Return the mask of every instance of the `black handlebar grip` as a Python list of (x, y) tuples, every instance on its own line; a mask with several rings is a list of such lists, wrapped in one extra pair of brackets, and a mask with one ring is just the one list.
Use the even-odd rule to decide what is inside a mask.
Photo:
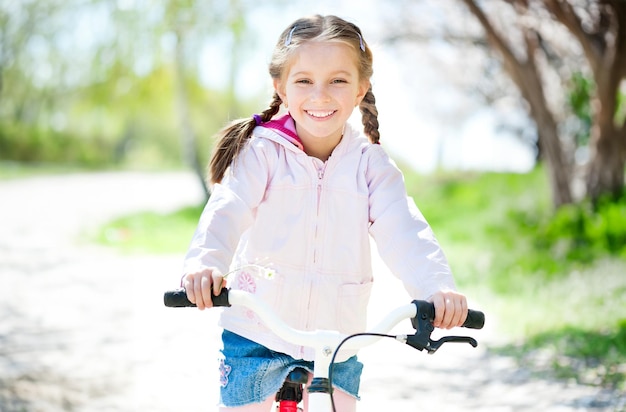
[(468, 311), (468, 315), (466, 320), (462, 326), (467, 328), (478, 329), (482, 329), (484, 325), (485, 321), (485, 316), (483, 312), (475, 310), (469, 309)]
[(164, 303), (166, 307), (195, 307), (196, 305), (189, 301), (187, 297), (185, 289), (181, 288), (175, 290), (164, 292)]
[[(483, 312), (476, 310), (468, 309), (468, 315), (462, 327), (474, 329), (482, 329), (485, 322), (485, 316)], [(435, 308), (433, 303), (431, 302), (420, 300), (414, 300), (413, 302), (416, 306), (418, 316), (428, 320), (432, 323), (435, 317)], [(414, 328), (417, 330), (418, 326), (416, 318), (412, 318), (412, 323)]]
[[(165, 292), (164, 295), (164, 302), (165, 306), (170, 307), (196, 307), (196, 305), (189, 301), (187, 297), (186, 292), (183, 288)], [(212, 297), (213, 306), (218, 307), (230, 307), (228, 296), (228, 289), (225, 288), (221, 290), (220, 294), (216, 296), (214, 294)]]

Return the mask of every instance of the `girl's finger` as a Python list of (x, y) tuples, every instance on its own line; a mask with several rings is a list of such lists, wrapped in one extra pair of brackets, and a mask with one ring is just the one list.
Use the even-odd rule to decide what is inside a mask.
[(433, 322), (433, 326), (438, 327), (441, 325), (444, 317), (445, 308), (445, 304), (443, 296), (441, 294), (437, 293), (430, 298), (435, 308), (435, 316)]
[(193, 287), (196, 300), (196, 305), (199, 310), (203, 310), (205, 308), (204, 301), (202, 295), (202, 278), (195, 280)]
[(213, 274), (213, 293), (216, 297), (221, 291), (221, 290), (225, 285), (226, 281), (224, 277), (220, 274)]
[(212, 278), (209, 276), (202, 276), (201, 281), (201, 294), (203, 302), (203, 308), (212, 308)]
[(187, 297), (189, 301), (195, 304), (196, 303), (196, 299), (194, 291), (194, 278), (191, 276), (185, 276), (183, 283), (183, 286), (186, 292)]

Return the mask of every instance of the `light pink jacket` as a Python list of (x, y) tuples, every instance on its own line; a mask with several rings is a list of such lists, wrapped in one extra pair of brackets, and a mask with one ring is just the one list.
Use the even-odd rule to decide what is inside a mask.
[[(255, 292), (291, 326), (304, 330), (329, 329), (348, 334), (363, 331), (366, 326), (366, 309), (373, 282), (369, 235), (375, 240), (381, 256), (391, 271), (400, 278), (411, 296), (423, 300), (439, 290), (456, 288), (445, 257), (424, 218), (406, 192), (402, 174), (380, 145), (373, 144), (348, 124), (343, 138), (326, 163), (309, 156), (275, 130), (259, 126), (220, 184), (214, 185), (212, 195), (203, 212), (185, 261), (185, 273), (201, 267), (216, 267), (225, 274), (231, 269), (258, 262), (271, 268), (276, 275), (269, 279), (254, 275), (253, 270), (242, 269), (227, 278), (228, 287)], [(233, 307), (221, 313), (221, 326), (270, 348), (301, 359), (312, 360), (313, 350), (288, 344), (273, 334), (248, 310)]]

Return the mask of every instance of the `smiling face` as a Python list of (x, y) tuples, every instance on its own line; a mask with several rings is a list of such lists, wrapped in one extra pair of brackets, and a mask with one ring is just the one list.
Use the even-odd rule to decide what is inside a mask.
[(307, 154), (326, 160), (341, 139), (345, 124), (355, 108), (362, 100), (369, 87), (369, 81), (360, 79), (357, 64), (356, 50), (348, 44), (340, 42), (318, 42), (312, 41), (300, 45), (291, 58), (289, 69), (282, 78), (274, 81), (275, 88), (294, 120), (297, 132), (302, 141)]

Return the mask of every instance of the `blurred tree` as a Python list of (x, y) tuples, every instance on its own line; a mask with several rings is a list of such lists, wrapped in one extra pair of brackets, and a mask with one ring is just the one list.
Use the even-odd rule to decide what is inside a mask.
[[(518, 39), (524, 46), (516, 48), (511, 42), (510, 30), (508, 37), (497, 30), (483, 9), (473, 0), (463, 0), (485, 30), (488, 42), (501, 56), (504, 68), (519, 90), (529, 107), (530, 113), (536, 124), (538, 136), (539, 146), (544, 157), (550, 177), (554, 203), (556, 207), (573, 202), (573, 198), (570, 187), (572, 171), (562, 146), (559, 134), (557, 121), (546, 99), (541, 69), (537, 60), (541, 49), (541, 38), (535, 26), (527, 23), (514, 25), (509, 22), (508, 27), (516, 26), (519, 31)], [(528, 5), (522, 0), (510, 2), (521, 16), (528, 14)]]
[(190, 107), (187, 79), (189, 70), (186, 55), (186, 49), (192, 41), (192, 33), (198, 30), (200, 21), (205, 20), (206, 25), (205, 29), (215, 24), (214, 13), (207, 13), (203, 15), (200, 10), (195, 10), (196, 5), (194, 1), (180, 0), (169, 0), (166, 4), (166, 8), (164, 29), (171, 32), (174, 38), (173, 64), (175, 73), (175, 94), (180, 130), (183, 158), (185, 162), (196, 174), (207, 199), (210, 195), (210, 191), (204, 177), (204, 168), (200, 159), (197, 139), (190, 113)]
[(527, 101), (538, 128), (540, 143), (544, 149), (553, 180), (554, 201), (556, 206), (573, 201), (568, 187), (572, 179), (571, 170), (565, 163), (553, 115), (546, 105), (541, 73), (537, 68), (536, 59), (539, 53), (549, 53), (542, 43), (546, 37), (541, 35), (541, 20), (549, 16), (564, 25), (581, 46), (592, 74), (595, 86), (591, 96), (592, 122), (590, 143), (592, 156), (586, 173), (586, 194), (595, 201), (604, 195), (621, 196), (624, 186), (624, 169), (626, 157), (626, 124), (623, 119), (618, 121), (618, 107), (620, 84), (626, 77), (626, 2), (619, 0), (590, 0), (585, 2), (584, 7), (576, 6), (570, 1), (545, 0), (541, 1), (515, 0), (508, 1), (517, 15), (526, 48), (525, 58), (519, 58), (513, 51), (503, 33), (496, 30), (482, 8), (473, 0), (462, 0), (484, 28), (490, 43), (501, 55), (505, 68)]
[[(394, 25), (394, 31), (388, 38), (392, 40), (443, 41), (449, 44), (463, 44), (455, 53), (462, 56), (463, 71), (456, 74), (456, 81), (475, 89), (480, 87), (489, 104), (512, 93), (500, 91), (508, 87), (501, 79), (492, 59), (475, 59), (471, 50), (494, 50), (501, 68), (519, 92), (536, 127), (539, 153), (545, 162), (551, 184), (554, 207), (577, 201), (581, 196), (572, 191), (582, 179), (583, 193), (595, 200), (605, 195), (619, 196), (623, 192), (626, 155), (626, 130), (624, 106), (620, 104), (620, 89), (626, 81), (626, 2), (622, 0), (496, 0), (488, 2), (461, 0), (475, 19), (467, 19), (453, 0), (432, 6), (443, 10), (428, 21), (422, 19), (409, 7), (403, 8), (402, 23)], [(587, 145), (589, 156), (582, 168), (576, 164), (574, 155), (579, 147)], [(472, 64), (481, 65), (486, 72), (472, 76), (469, 71)], [(584, 112), (588, 106), (591, 125), (585, 125)], [(592, 134), (588, 140), (580, 137), (587, 129)], [(407, 5), (417, 5), (415, 1), (408, 1)]]
[(208, 199), (210, 193), (205, 178), (205, 169), (198, 155), (198, 142), (190, 114), (190, 102), (188, 98), (188, 76), (197, 77), (198, 73), (189, 69), (199, 66), (197, 51), (206, 37), (215, 34), (230, 38), (231, 47), (228, 48), (230, 56), (220, 56), (209, 61), (210, 64), (229, 64), (228, 77), (225, 87), (225, 105), (227, 112), (235, 116), (240, 115), (236, 95), (236, 82), (239, 76), (241, 55), (251, 44), (252, 35), (246, 22), (246, 9), (250, 6), (239, 0), (231, 0), (217, 4), (210, 2), (198, 2), (191, 0), (169, 0), (166, 5), (165, 30), (171, 32), (175, 38), (174, 55), (173, 61), (176, 75), (175, 90), (183, 153), (186, 164), (193, 169), (200, 180)]
[[(250, 0), (210, 1), (174, 0), (158, 3), (143, 0), (110, 2), (105, 0), (26, 0), (19, 2), (1, 2), (0, 10), (0, 158), (21, 161), (81, 161), (85, 157), (65, 156), (74, 147), (89, 147), (100, 160), (152, 165), (174, 164), (176, 156), (181, 153), (185, 164), (193, 169), (204, 184), (204, 169), (201, 165), (208, 155), (210, 142), (197, 136), (211, 136), (230, 116), (237, 116), (248, 101), (235, 98), (235, 86), (240, 70), (240, 58), (255, 42), (248, 21), (255, 4)], [(218, 90), (211, 90), (202, 81), (216, 72), (228, 74)], [(210, 44), (223, 44), (224, 54), (206, 53)]]
[[(14, 121), (33, 122), (55, 96), (63, 95), (63, 81), (59, 82), (61, 87), (54, 89), (45, 86), (48, 79), (59, 74), (51, 65), (59, 60), (46, 45), (46, 41), (55, 31), (57, 27), (54, 20), (63, 6), (61, 1), (50, 1), (40, 2), (30, 0), (22, 2), (0, 2), (0, 117), (9, 118)], [(39, 60), (46, 60), (48, 64), (36, 65)], [(37, 66), (37, 71), (31, 68)], [(40, 94), (36, 96), (38, 89)]]
[(618, 197), (623, 193), (624, 183), (624, 168), (626, 160), (626, 122), (623, 116), (619, 114), (620, 85), (626, 80), (626, 2), (622, 0), (606, 0), (588, 1), (584, 8), (570, 2), (551, 0), (544, 0), (545, 6), (554, 18), (566, 27), (579, 42), (590, 67), (595, 85), (595, 89), (591, 99), (592, 115), (591, 143), (594, 154), (586, 178), (587, 194), (595, 201), (607, 194)]
[(592, 122), (591, 115), (591, 109), (590, 105), (593, 82), (582, 73), (578, 72), (573, 74), (571, 81), (572, 85), (568, 96), (569, 104), (579, 121), (578, 128), (574, 131), (576, 143), (578, 147), (588, 146)]

